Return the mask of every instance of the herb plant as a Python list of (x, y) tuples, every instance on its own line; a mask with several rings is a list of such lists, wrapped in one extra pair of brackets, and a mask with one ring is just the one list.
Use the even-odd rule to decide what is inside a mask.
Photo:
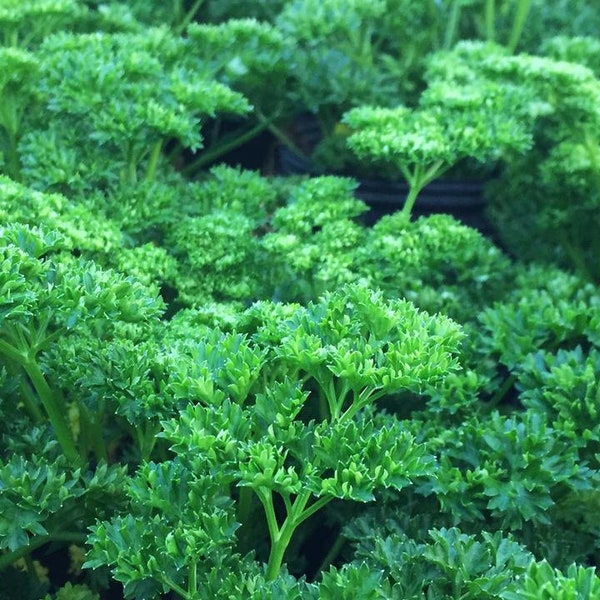
[[(591, 231), (595, 220), (598, 184), (597, 156), (598, 138), (598, 120), (597, 99), (600, 87), (597, 74), (594, 70), (594, 41), (589, 39), (569, 40), (561, 38), (546, 43), (547, 52), (555, 58), (523, 55), (491, 58), (482, 64), (487, 78), (518, 86), (536, 99), (532, 105), (536, 120), (532, 151), (509, 159), (503, 176), (492, 190), (491, 212), (498, 224), (506, 245), (523, 258), (554, 263), (575, 270), (588, 279), (598, 281), (598, 274), (594, 266), (595, 239)], [(544, 241), (534, 249), (526, 240), (537, 231)], [(528, 200), (521, 204), (513, 200), (524, 192)], [(509, 222), (520, 222), (519, 227), (509, 226)], [(502, 186), (508, 186), (506, 194), (501, 192)]]
[(422, 94), (419, 108), (413, 109), (403, 106), (393, 108), (361, 107), (353, 109), (343, 117), (351, 132), (347, 145), (361, 158), (391, 165), (408, 183), (409, 190), (401, 212), (409, 218), (415, 202), (423, 187), (446, 172), (462, 160), (472, 158), (482, 163), (495, 161), (508, 152), (524, 152), (531, 143), (528, 121), (514, 110), (511, 95), (495, 83), (466, 82), (459, 86), (432, 77), (428, 89)]
[[(597, 42), (587, 37), (536, 40), (522, 29), (520, 41), (538, 54), (519, 54), (493, 42), (460, 42), (431, 55), (443, 42), (441, 16), (457, 7), (456, 40), (469, 32), (507, 44), (529, 2), (333, 2), (172, 2), (159, 6), (137, 1), (105, 3), (58, 1), (6, 3), (0, 9), (0, 171), (0, 600), (214, 599), (332, 600), (591, 599), (599, 595), (600, 529), (598, 391), (600, 364), (597, 270), (594, 266), (598, 84)], [(284, 178), (213, 163), (222, 153), (265, 130), (285, 140), (285, 122), (308, 103), (324, 124), (383, 175), (404, 176), (412, 186), (405, 207), (367, 227), (355, 178), (330, 176)], [(485, 237), (445, 214), (409, 219), (421, 187), (467, 159), (482, 161), (501, 175), (490, 197), (505, 245), (529, 260), (520, 262)], [(565, 1), (543, 13), (556, 19)], [(532, 16), (544, 8), (531, 0)]]
[[(156, 522), (157, 530), (151, 533), (145, 524), (136, 535), (131, 514), (97, 528), (92, 538), (96, 549), (87, 565), (114, 564), (117, 578), (124, 580), (133, 591), (152, 580), (164, 589), (176, 589), (185, 599), (205, 596), (211, 580), (206, 577), (235, 551), (233, 497), (237, 496), (237, 520), (242, 522), (239, 538), (246, 547), (244, 528), (250, 528), (259, 502), (269, 539), (265, 579), (274, 581), (279, 575), (287, 548), (301, 524), (336, 498), (363, 502), (370, 501), (376, 488), (401, 489), (434, 467), (432, 461), (393, 418), (384, 427), (376, 427), (367, 415), (377, 397), (401, 390), (423, 390), (454, 368), (453, 353), (460, 336), (457, 326), (444, 317), (428, 317), (406, 302), (387, 303), (363, 287), (350, 287), (330, 295), (319, 302), (296, 310), (286, 321), (270, 321), (259, 327), (254, 335), (256, 346), (236, 333), (194, 346), (188, 373), (181, 373), (178, 394), (194, 402), (177, 419), (164, 423), (164, 434), (178, 458), (173, 462), (143, 466), (133, 492), (133, 510), (146, 510), (145, 504), (175, 494), (181, 499), (173, 516), (189, 514), (189, 521), (165, 537), (159, 530), (168, 525), (162, 518)], [(224, 509), (202, 524), (201, 505), (216, 502)], [(124, 548), (139, 547), (141, 555), (123, 555)], [(166, 544), (148, 552), (150, 538)], [(167, 562), (161, 565), (152, 562), (151, 556), (162, 554)], [(171, 486), (174, 478), (186, 487), (178, 491)], [(235, 354), (217, 355), (227, 348), (236, 348)], [(435, 356), (435, 360), (424, 362), (425, 356)], [(194, 488), (200, 495), (192, 501)]]

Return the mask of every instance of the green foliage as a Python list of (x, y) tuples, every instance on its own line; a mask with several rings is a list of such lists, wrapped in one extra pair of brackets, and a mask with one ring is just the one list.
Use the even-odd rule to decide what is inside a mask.
[(294, 83), (290, 91), (293, 101), (305, 110), (318, 114), (324, 134), (330, 135), (343, 112), (356, 105), (377, 103), (387, 106), (407, 97), (419, 84), (423, 56), (432, 48), (435, 32), (429, 27), (437, 12), (433, 3), (423, 2), (418, 5), (402, 0), (390, 0), (342, 2), (338, 0), (297, 0), (287, 4), (275, 22), (291, 43), (285, 57), (289, 62)]
[[(544, 417), (530, 410), (521, 416), (503, 418), (496, 412), (484, 420), (474, 420), (462, 427), (452, 449), (450, 440), (445, 438), (444, 473), (433, 485), (441, 505), (454, 514), (462, 514), (468, 518), (483, 519), (489, 517), (500, 520), (501, 529), (519, 530), (526, 521), (549, 523), (547, 512), (565, 490), (591, 489), (594, 473), (579, 463), (577, 448), (557, 431), (547, 426)], [(470, 498), (468, 503), (462, 502), (465, 497)]]
[[(598, 199), (598, 147), (600, 83), (592, 70), (584, 66), (592, 50), (585, 40), (568, 41), (560, 38), (548, 43), (549, 52), (558, 58), (577, 59), (580, 63), (528, 55), (488, 57), (477, 67), (484, 75), (501, 85), (515, 86), (526, 91), (533, 100), (527, 101), (535, 121), (533, 151), (520, 158), (512, 157), (500, 180), (491, 188), (492, 203), (489, 212), (499, 225), (500, 234), (506, 246), (523, 259), (555, 264), (572, 269), (592, 281), (598, 280), (592, 257), (596, 252), (594, 231)], [(528, 243), (532, 236), (541, 241), (535, 245)]]
[(31, 88), (31, 84), (37, 73), (37, 67), (34, 56), (29, 52), (16, 48), (0, 48), (0, 99), (1, 103), (0, 114), (0, 165), (4, 171), (14, 176), (18, 176), (20, 167), (17, 147), (21, 133), (21, 123), (28, 107), (32, 100), (33, 91)]
[(400, 212), (385, 216), (366, 232), (366, 239), (355, 254), (355, 269), (369, 284), (382, 290), (386, 295), (406, 297), (422, 308), (431, 312), (443, 312), (464, 323), (476, 317), (478, 309), (501, 297), (511, 285), (512, 274), (508, 258), (475, 230), (467, 227), (447, 215), (435, 215), (408, 223)]
[[(45, 113), (48, 109), (55, 117), (48, 128), (46, 118), (36, 128), (22, 137), (21, 148), (24, 172), (28, 180), (44, 186), (75, 185), (76, 190), (87, 190), (96, 186), (116, 185), (120, 181), (134, 184), (144, 168), (146, 178), (153, 180), (163, 144), (175, 139), (184, 147), (196, 150), (203, 145), (199, 122), (219, 111), (242, 114), (250, 110), (247, 101), (239, 94), (211, 79), (210, 74), (199, 77), (183, 59), (189, 50), (182, 39), (174, 36), (167, 30), (157, 28), (141, 33), (111, 34), (107, 33), (75, 34), (62, 33), (46, 38), (38, 52), (41, 59), (37, 94)], [(77, 174), (76, 181), (68, 181)]]
[(532, 0), (530, 13), (527, 24), (522, 33), (521, 46), (526, 52), (537, 53), (544, 47), (549, 36), (558, 34), (570, 37), (581, 36), (596, 37), (600, 24), (598, 12), (585, 0), (557, 0), (551, 3), (540, 0)]
[(267, 21), (273, 20), (283, 7), (286, 0), (256, 0), (250, 4), (242, 0), (208, 0), (203, 3), (202, 14), (208, 21), (221, 22), (229, 19), (250, 18), (254, 18)]
[[(102, 513), (106, 514), (110, 503), (123, 503), (124, 468), (99, 466), (94, 474), (71, 469), (63, 457), (51, 460), (51, 447), (42, 450), (30, 460), (17, 456), (0, 465), (0, 502), (2, 506), (2, 517), (0, 529), (0, 547), (16, 552), (31, 544), (39, 545), (52, 540), (82, 541), (84, 532), (83, 521), (88, 524)], [(12, 555), (3, 554), (1, 566), (6, 566), (6, 559)], [(73, 530), (65, 529), (62, 524), (68, 520)]]
[(110, 252), (123, 244), (123, 238), (115, 223), (107, 219), (103, 219), (83, 205), (76, 204), (59, 194), (46, 194), (17, 183), (2, 175), (0, 179), (0, 221), (5, 223), (16, 221), (33, 227), (37, 226), (49, 231), (60, 232), (62, 249), (72, 252), (76, 251), (91, 258), (105, 252)]
[(594, 348), (584, 355), (581, 345), (570, 351), (560, 350), (555, 354), (548, 352), (538, 352), (530, 355), (522, 366), (518, 384), (521, 391), (521, 400), (526, 407), (545, 413), (559, 424), (564, 431), (573, 430), (573, 443), (585, 445), (598, 440), (598, 402), (600, 397), (597, 384), (597, 376), (599, 365), (598, 349)]
[(364, 563), (360, 565), (346, 565), (340, 570), (333, 568), (328, 572), (323, 575), (323, 579), (319, 587), (319, 597), (323, 600), (331, 600), (335, 599), (344, 600), (360, 599), (361, 600), (375, 600), (385, 597), (381, 595), (380, 584), (381, 574), (369, 568), (368, 564)]
[[(598, 344), (598, 338), (596, 333), (598, 293), (596, 288), (577, 277), (560, 271), (536, 267), (523, 270), (516, 280), (516, 289), (502, 302), (487, 308), (480, 314), (479, 319), (483, 327), (481, 340), (478, 344), (481, 354), (497, 353), (501, 363), (512, 370), (524, 361), (529, 354), (541, 348), (553, 351), (560, 347), (571, 348), (579, 343)], [(529, 282), (542, 278), (543, 282), (534, 287)]]
[[(591, 37), (549, 39), (539, 23), (559, 22), (577, 1), (493, 1), (326, 0), (111, 2), (39, 1), (2, 4), (0, 19), (0, 381), (0, 598), (99, 600), (120, 581), (128, 598), (299, 600), (348, 598), (432, 600), (595, 597), (600, 556), (598, 291), (595, 284), (598, 118), (597, 42)], [(307, 110), (314, 114), (340, 165), (347, 140), (380, 175), (405, 176), (412, 187), (404, 209), (367, 228), (362, 222), (367, 206), (355, 198), (357, 181), (342, 177), (276, 178), (228, 166), (204, 167), (263, 131), (288, 143), (288, 120)], [(475, 161), (502, 172), (491, 201), (504, 240), (543, 264), (517, 264), (484, 237), (446, 215), (407, 219), (418, 192), (430, 179)], [(49, 558), (72, 555), (71, 571), (60, 574)], [(519, 43), (541, 55), (511, 54)], [(527, 11), (542, 18), (523, 30)]]
[(27, 545), (29, 536), (34, 535), (47, 535), (48, 531), (41, 523), (60, 509), (68, 497), (75, 496), (71, 489), (76, 481), (66, 482), (66, 475), (60, 471), (64, 470), (64, 464), (58, 466), (46, 463), (40, 456), (34, 463), (28, 463), (20, 457), (15, 457), (9, 463), (3, 464), (0, 473), (3, 489), (2, 508), (1, 547), (14, 550)]
[(259, 289), (260, 282), (256, 280), (255, 274), (259, 269), (257, 262), (258, 242), (253, 235), (253, 223), (243, 215), (233, 211), (214, 211), (208, 215), (190, 218), (178, 226), (172, 236), (167, 239), (167, 243), (176, 244), (180, 263), (184, 263), (184, 268), (192, 277), (189, 285), (182, 284), (180, 291), (181, 299), (188, 304), (199, 304), (211, 299), (222, 300), (242, 300), (255, 297), (260, 294)]
[[(231, 503), (226, 497), (222, 497), (221, 482), (212, 478), (207, 474), (199, 476), (190, 472), (177, 462), (161, 464), (147, 463), (140, 471), (138, 481), (132, 481), (128, 492), (144, 514), (121, 516), (110, 523), (96, 526), (93, 536), (94, 550), (85, 565), (95, 567), (108, 560), (116, 562), (115, 578), (125, 583), (126, 594), (138, 598), (151, 597), (159, 591), (178, 590), (187, 576), (192, 581), (199, 562), (213, 557), (215, 570), (227, 566), (218, 564), (227, 556), (226, 550), (232, 546), (232, 535), (236, 527), (230, 507)], [(216, 573), (202, 573), (202, 580), (206, 577), (214, 577)], [(202, 506), (211, 506), (210, 512), (202, 511)], [(196, 597), (187, 593), (184, 597)]]
[(3, 589), (0, 590), (0, 598), (3, 600), (14, 600), (17, 598), (24, 600), (39, 600), (48, 588), (47, 583), (41, 582), (35, 578), (32, 578), (29, 573), (22, 568), (14, 567), (8, 567), (2, 571), (3, 583)]
[(300, 299), (314, 299), (325, 290), (357, 280), (354, 264), (354, 249), (360, 246), (364, 238), (364, 231), (352, 220), (366, 211), (366, 206), (352, 195), (356, 185), (352, 180), (332, 177), (322, 177), (306, 181), (292, 190), (288, 205), (276, 210), (271, 220), (273, 230), (265, 235), (261, 243), (272, 259), (280, 262), (280, 272), (276, 273), (275, 297), (285, 300)]
[(38, 357), (60, 338), (71, 333), (75, 335), (87, 326), (110, 329), (110, 321), (143, 322), (157, 317), (162, 308), (161, 303), (151, 296), (143, 286), (116, 273), (99, 269), (91, 262), (65, 258), (55, 263), (44, 257), (62, 244), (57, 234), (47, 234), (22, 226), (16, 225), (1, 229), (0, 243), (3, 265), (1, 285), (0, 323), (2, 327), (0, 339), (0, 353), (13, 372), (22, 373), (31, 381), (32, 390), (25, 382), (22, 393), (23, 407), (34, 421), (41, 422), (45, 415), (52, 424), (65, 455), (72, 461), (78, 462), (82, 459), (76, 448), (72, 430), (66, 419), (66, 404), (59, 391), (50, 389)]
[(532, 562), (521, 583), (522, 588), (516, 591), (507, 593), (504, 597), (508, 600), (531, 600), (541, 598), (552, 600), (592, 598), (600, 592), (600, 580), (592, 568), (573, 565), (569, 567), (566, 574), (552, 568), (547, 562), (543, 561), (539, 563)]
[(83, 8), (77, 0), (6, 0), (0, 10), (0, 29), (2, 33), (2, 44), (6, 46), (17, 46), (26, 47), (33, 43), (39, 43), (40, 39), (54, 31), (70, 25), (83, 16)]
[(489, 599), (503, 598), (507, 591), (517, 588), (520, 580), (533, 558), (529, 552), (512, 539), (498, 532), (493, 535), (485, 531), (478, 536), (465, 534), (455, 527), (431, 529), (425, 533), (422, 540), (417, 541), (408, 536), (395, 522), (390, 522), (373, 532), (372, 525), (360, 516), (346, 527), (346, 533), (356, 544), (357, 560), (365, 560), (371, 573), (377, 573), (382, 581), (374, 598), (405, 598), (418, 599), (433, 598), (437, 599), (456, 598)]
[(99, 595), (93, 592), (85, 585), (73, 585), (70, 583), (66, 583), (54, 596), (47, 595), (43, 600), (99, 600)]
[(595, 38), (582, 36), (572, 37), (561, 35), (546, 40), (541, 49), (543, 55), (547, 56), (560, 61), (580, 64), (589, 68), (598, 76), (600, 73), (600, 64), (598, 60), (599, 41)]
[[(493, 163), (508, 153), (523, 152), (531, 145), (530, 126), (524, 110), (514, 101), (515, 89), (492, 81), (473, 77), (464, 77), (465, 64), (462, 48), (470, 48), (464, 44), (454, 53), (446, 52), (432, 58), (433, 65), (428, 72), (428, 87), (421, 96), (417, 108), (411, 108), (402, 105), (389, 108), (378, 106), (360, 106), (346, 113), (342, 121), (351, 128), (347, 146), (360, 158), (379, 164), (388, 164), (409, 183), (409, 190), (402, 213), (408, 218), (419, 193), (426, 185), (466, 158), (472, 158), (482, 163)], [(475, 66), (480, 62), (480, 47), (475, 44)]]
[[(252, 19), (229, 20), (219, 25), (193, 24), (187, 29), (193, 53), (202, 58), (199, 67), (212, 73), (216, 73), (221, 81), (240, 92), (265, 114), (269, 114), (281, 105), (285, 88), (285, 79), (290, 69), (280, 58), (284, 48), (283, 34), (271, 25)], [(263, 81), (265, 77), (269, 77), (269, 87), (265, 88)]]
[[(247, 531), (262, 506), (264, 525), (260, 535), (269, 539), (268, 562), (265, 575), (268, 580), (279, 580), (285, 551), (301, 524), (336, 498), (364, 502), (372, 501), (375, 489), (401, 489), (433, 470), (433, 463), (399, 421), (390, 418), (385, 425), (372, 422), (369, 408), (375, 399), (391, 391), (406, 389), (423, 392), (455, 368), (454, 352), (461, 334), (455, 324), (442, 317), (430, 317), (403, 301), (387, 302), (364, 287), (345, 287), (304, 308), (295, 308), (290, 318), (265, 323), (250, 340), (238, 334), (215, 335), (192, 348), (193, 352), (172, 383), (175, 396), (194, 402), (181, 411), (180, 417), (163, 422), (163, 433), (177, 457), (176, 462), (144, 465), (134, 481), (135, 491), (131, 509), (135, 513), (166, 504), (180, 523), (180, 531), (168, 527), (163, 513), (148, 529), (148, 519), (136, 520), (131, 514), (95, 528), (93, 559), (88, 566), (113, 565), (116, 577), (132, 585), (151, 579), (165, 589), (188, 590), (183, 597), (193, 598), (205, 579), (240, 543), (242, 547), (252, 543)], [(199, 491), (177, 491), (177, 500), (160, 500), (176, 480)], [(228, 506), (227, 512), (202, 515), (202, 505)], [(166, 552), (150, 540), (172, 540), (173, 548)], [(190, 546), (204, 528), (211, 529), (200, 546)], [(158, 476), (156, 472), (177, 468), (181, 475)], [(139, 549), (124, 558), (119, 546)], [(130, 587), (133, 597), (145, 597), (142, 588)], [(153, 564), (151, 558), (161, 556), (168, 562)], [(234, 521), (233, 501), (237, 500), (237, 526)], [(232, 534), (241, 523), (239, 539)], [(275, 507), (283, 502), (284, 515)], [(434, 357), (427, 365), (422, 356)]]

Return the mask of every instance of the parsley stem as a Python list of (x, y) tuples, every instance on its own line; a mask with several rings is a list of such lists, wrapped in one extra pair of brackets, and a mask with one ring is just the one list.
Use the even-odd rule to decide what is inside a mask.
[[(415, 203), (418, 196), (425, 186), (444, 173), (452, 166), (442, 160), (438, 160), (426, 168), (425, 165), (419, 164), (415, 166), (413, 173), (406, 176), (409, 186), (409, 191), (402, 209), (402, 212), (408, 220), (410, 217)], [(403, 169), (402, 173), (407, 173)]]
[(177, 35), (181, 35), (187, 28), (196, 15), (196, 14), (201, 7), (205, 0), (196, 0), (195, 4), (191, 7), (185, 15), (178, 27), (173, 31)]
[(488, 41), (494, 41), (495, 39), (496, 27), (495, 23), (496, 19), (496, 11), (495, 0), (486, 0), (484, 12), (485, 32), (485, 36)]
[(513, 54), (518, 44), (527, 18), (531, 5), (531, 0), (519, 0), (516, 10), (512, 28), (507, 45), (508, 50)]
[(195, 597), (190, 594), (182, 587), (175, 582), (169, 577), (167, 575), (163, 575), (162, 578), (163, 583), (178, 595), (185, 600), (191, 600)]
[(158, 140), (154, 145), (152, 149), (147, 168), (146, 175), (146, 181), (150, 181), (154, 180), (156, 174), (158, 163), (161, 153), (163, 144), (162, 140)]
[(304, 491), (297, 496), (291, 507), (281, 527), (276, 527), (275, 535), (271, 535), (271, 549), (268, 562), (266, 574), (267, 580), (273, 580), (279, 575), (285, 552), (288, 547), (292, 537), (299, 525), (331, 501), (332, 497), (324, 496), (320, 497), (307, 508), (306, 506), (312, 496), (311, 491)]
[(443, 49), (450, 49), (455, 41), (457, 27), (461, 10), (461, 0), (454, 0), (451, 5), (450, 12), (445, 30), (445, 35), (443, 45)]
[(422, 188), (418, 186), (414, 185), (410, 185), (408, 194), (405, 201), (404, 205), (402, 209), (402, 214), (408, 219), (410, 218), (414, 204)]
[[(27, 375), (41, 402), (53, 428), (57, 439), (66, 457), (75, 464), (79, 464), (81, 460), (66, 415), (65, 404), (50, 388), (34, 356), (29, 356), (25, 349), (19, 350), (4, 340), (0, 339), (0, 354), (2, 354), (21, 367)], [(40, 413), (31, 404), (32, 399), (30, 394), (25, 400), (29, 411), (34, 417)], [(11, 332), (23, 344), (27, 344), (21, 331)]]
[(264, 508), (270, 537), (272, 541), (278, 539), (280, 532), (274, 508), (273, 499), (272, 494), (273, 494), (272, 490), (260, 487), (262, 488), (254, 488), (255, 492), (258, 496)]
[(188, 175), (213, 162), (225, 154), (237, 148), (246, 142), (251, 140), (262, 131), (268, 128), (269, 121), (260, 123), (240, 134), (236, 135), (232, 138), (204, 151), (199, 158), (184, 167), (181, 171), (183, 174)]
[(81, 463), (81, 458), (77, 449), (71, 429), (67, 420), (64, 401), (58, 398), (56, 393), (52, 391), (45, 378), (38, 364), (35, 360), (28, 359), (22, 362), (22, 366), (32, 383), (38, 395), (53, 428), (58, 442), (67, 459), (74, 464), (77, 465)]
[(12, 133), (11, 131), (7, 131), (6, 139), (5, 160), (8, 175), (15, 181), (20, 181), (21, 177), (21, 165), (17, 146), (18, 142), (16, 134)]
[(197, 575), (197, 571), (198, 563), (196, 559), (190, 563), (189, 569), (188, 584), (188, 591), (191, 597), (192, 597), (196, 594), (198, 590)]
[[(19, 381), (19, 387), (21, 394), (21, 400), (26, 410), (35, 423), (41, 423), (44, 419), (44, 415), (38, 405), (37, 399), (30, 386), (30, 382), (20, 376), (20, 374), (23, 362), (26, 358), (25, 354), (17, 349), (16, 347), (5, 340), (0, 339), (0, 355), (4, 356), (7, 370), (15, 379)], [(10, 337), (15, 338), (15, 332), (10, 331), (8, 327), (4, 333)]]
[(33, 551), (51, 542), (70, 542), (80, 544), (86, 543), (87, 538), (86, 534), (75, 532), (62, 531), (42, 536), (37, 536), (31, 539), (28, 545), (25, 545), (15, 550), (0, 554), (0, 572), (21, 558), (28, 555)]
[(79, 414), (80, 420), (81, 434), (79, 438), (80, 444), (80, 456), (88, 456), (88, 450), (92, 450), (95, 456), (99, 460), (108, 461), (108, 455), (102, 429), (102, 411), (98, 411), (98, 414), (93, 414), (84, 406), (80, 406)]
[(21, 395), (21, 400), (25, 408), (34, 422), (37, 423), (42, 423), (44, 419), (44, 416), (37, 403), (37, 400), (29, 383), (29, 382), (22, 378), (20, 378), (19, 384), (19, 388)]
[(271, 548), (266, 573), (266, 580), (274, 580), (279, 575), (285, 552), (291, 540), (293, 534), (301, 521), (297, 521), (294, 517), (294, 512), (302, 512), (310, 496), (310, 492), (303, 492), (298, 496), (293, 504), (291, 513), (287, 515), (281, 527), (277, 527), (271, 536)]

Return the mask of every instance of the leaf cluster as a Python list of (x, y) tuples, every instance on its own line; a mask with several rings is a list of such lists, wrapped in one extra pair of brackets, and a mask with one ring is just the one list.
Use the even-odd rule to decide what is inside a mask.
[[(7, 3), (0, 11), (5, 47), (0, 48), (0, 360), (0, 569), (15, 579), (14, 593), (50, 600), (97, 600), (109, 574), (129, 598), (415, 598), (532, 598), (595, 597), (599, 580), (590, 567), (599, 561), (598, 292), (578, 245), (590, 240), (572, 227), (574, 212), (593, 229), (598, 92), (595, 42), (587, 38), (547, 40), (543, 56), (511, 55), (525, 2), (408, 2), (401, 0), (214, 2), (124, 3), (63, 2)], [(322, 127), (410, 180), (406, 209), (365, 228), (365, 204), (355, 198), (356, 180), (333, 176), (281, 180), (226, 166), (204, 169), (223, 152), (267, 129), (284, 140), (282, 121), (306, 108), (318, 115)], [(481, 235), (444, 214), (410, 221), (409, 213), (421, 187), (467, 157), (490, 163), (507, 160), (503, 191), (533, 188), (517, 196), (524, 211), (552, 188), (533, 234), (561, 229), (549, 242), (559, 265), (562, 247), (584, 277), (541, 265), (518, 265)], [(32, 585), (52, 550), (66, 555), (68, 545), (87, 556), (75, 560), (68, 584)], [(510, 38), (509, 48), (469, 41), (424, 59), (431, 48), (451, 43), (468, 31), (490, 40)], [(575, 208), (564, 205), (566, 195), (557, 179), (587, 198)], [(533, 186), (524, 165), (540, 176), (543, 185)]]

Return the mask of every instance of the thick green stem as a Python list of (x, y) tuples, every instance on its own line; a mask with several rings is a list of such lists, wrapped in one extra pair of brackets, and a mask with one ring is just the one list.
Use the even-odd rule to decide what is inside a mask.
[[(281, 527), (276, 526), (273, 528), (269, 525), (269, 529), (271, 536), (271, 548), (266, 573), (267, 580), (273, 580), (279, 575), (283, 561), (284, 554), (291, 540), (293, 534), (299, 524), (294, 517), (294, 512), (302, 513), (310, 497), (310, 492), (302, 492), (296, 499), (292, 505), (291, 511), (286, 517)], [(269, 489), (269, 494), (272, 501), (272, 493)]]
[(20, 180), (21, 166), (18, 150), (18, 146), (21, 116), (23, 108), (23, 100), (17, 92), (5, 89), (0, 93), (0, 128), (4, 130), (4, 145), (3, 143), (4, 160), (7, 174), (16, 181)]
[(328, 408), (327, 412), (322, 416), (322, 420), (332, 419), (333, 420), (337, 418), (339, 412), (338, 397), (335, 386), (335, 378), (329, 373), (326, 378), (320, 377), (315, 377), (315, 379), (318, 383), (326, 397)]
[(334, 390), (336, 391), (335, 413), (332, 412), (331, 419), (339, 419), (341, 414), (348, 394), (351, 388), (350, 384), (344, 377), (338, 380), (340, 385), (337, 387), (340, 389), (336, 389), (335, 384), (335, 379), (332, 378)]
[(309, 518), (318, 511), (326, 505), (332, 501), (333, 497), (326, 497), (324, 496), (319, 498), (303, 511), (301, 515), (296, 519), (295, 523), (295, 527), (299, 526), (303, 522)]
[(183, 588), (179, 585), (173, 581), (167, 576), (163, 574), (162, 578), (162, 582), (169, 588), (184, 600), (192, 600), (197, 597), (189, 593)]
[(266, 573), (266, 579), (270, 581), (276, 579), (280, 572), (285, 552), (290, 542), (296, 527), (292, 522), (286, 519), (286, 520), (279, 531), (279, 535), (272, 543)]
[(7, 145), (5, 153), (5, 159), (8, 176), (15, 181), (20, 181), (21, 175), (21, 166), (19, 154), (17, 148), (18, 143), (17, 136), (7, 131)]
[(271, 540), (276, 539), (279, 534), (279, 528), (274, 508), (273, 497), (273, 492), (269, 489), (260, 488), (254, 490), (262, 504), (265, 511), (265, 515), (267, 520), (267, 524)]
[(137, 183), (137, 162), (134, 149), (134, 142), (127, 142), (124, 148), (124, 157), (125, 167), (121, 174), (121, 181), (122, 183), (131, 185)]
[(20, 378), (19, 387), (21, 394), (21, 400), (25, 409), (29, 414), (32, 420), (36, 423), (40, 423), (44, 420), (44, 416), (37, 403), (37, 399), (34, 394), (28, 382), (22, 378)]
[(6, 370), (15, 378), (19, 379), (19, 389), (21, 393), (21, 401), (32, 420), (36, 423), (41, 423), (44, 419), (44, 414), (39, 408), (37, 400), (29, 384), (21, 375), (21, 366), (26, 357), (5, 340), (0, 340), (0, 355), (4, 355)]
[(198, 590), (197, 575), (197, 560), (193, 560), (189, 567), (188, 582), (188, 591), (192, 599), (196, 595)]
[(299, 525), (331, 501), (332, 497), (322, 497), (317, 500), (307, 508), (306, 505), (312, 496), (312, 492), (303, 492), (298, 495), (288, 511), (286, 518), (280, 528), (275, 526), (271, 534), (271, 527), (269, 528), (271, 535), (271, 548), (266, 573), (267, 580), (273, 580), (279, 575), (283, 561), (284, 556), (293, 535)]
[(354, 400), (345, 412), (340, 416), (339, 421), (344, 422), (351, 420), (357, 413), (368, 405), (373, 403), (378, 398), (385, 394), (381, 391), (377, 394), (376, 389), (368, 387), (362, 390), (357, 396), (355, 391)]
[(22, 365), (27, 359), (27, 355), (22, 352), (16, 348), (11, 344), (0, 338), (0, 353), (18, 365)]
[(412, 213), (412, 210), (418, 196), (424, 186), (425, 185), (416, 179), (409, 183), (409, 191), (405, 200), (405, 202), (401, 212), (408, 221)]
[(453, 45), (456, 37), (456, 33), (461, 10), (461, 0), (454, 0), (451, 5), (449, 16), (445, 29), (445, 35), (443, 43), (443, 49), (450, 49)]
[(415, 202), (418, 196), (424, 187), (438, 177), (447, 171), (452, 165), (446, 163), (442, 160), (438, 160), (426, 168), (424, 165), (416, 165), (412, 174), (406, 167), (401, 167), (401, 171), (404, 175), (409, 185), (409, 190), (402, 211), (406, 218), (410, 219)]
[(163, 144), (162, 140), (158, 140), (153, 147), (150, 156), (146, 173), (146, 180), (150, 181), (154, 180), (156, 173), (158, 164), (162, 149)]
[[(80, 464), (80, 458), (71, 429), (67, 420), (65, 403), (50, 388), (34, 356), (30, 356), (23, 351), (16, 348), (4, 340), (0, 339), (0, 353), (7, 357), (13, 363), (20, 366), (28, 376), (49, 419), (57, 439), (66, 457), (75, 464)], [(35, 415), (39, 415), (38, 411), (32, 406), (27, 409)], [(13, 332), (18, 338), (22, 338), (21, 332)], [(30, 396), (28, 401), (32, 401)]]
[(47, 414), (54, 431), (56, 437), (63, 452), (67, 458), (72, 464), (77, 465), (81, 464), (81, 459), (70, 427), (67, 419), (65, 403), (53, 392), (46, 381), (42, 372), (37, 362), (33, 359), (28, 359), (21, 364), (30, 379)]
[(508, 50), (512, 53), (514, 53), (520, 40), (521, 35), (531, 6), (531, 0), (519, 0), (514, 17), (512, 29), (509, 38), (507, 46)]
[(484, 17), (485, 23), (485, 36), (488, 41), (494, 41), (496, 36), (495, 13), (496, 13), (495, 0), (486, 0), (485, 5)]

